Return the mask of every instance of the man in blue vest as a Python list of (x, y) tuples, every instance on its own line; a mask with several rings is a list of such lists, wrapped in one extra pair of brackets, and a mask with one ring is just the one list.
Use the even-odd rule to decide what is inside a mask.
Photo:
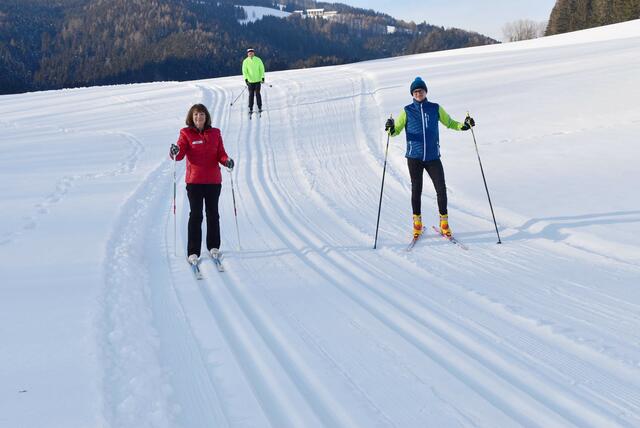
[(385, 124), (385, 129), (390, 135), (395, 137), (405, 130), (407, 146), (406, 156), (411, 180), (412, 194), (411, 199), (413, 214), (413, 233), (416, 237), (422, 234), (423, 226), (421, 215), (421, 197), (423, 181), (423, 171), (426, 170), (435, 187), (440, 217), (440, 231), (443, 236), (452, 237), (452, 232), (448, 223), (447, 199), (445, 177), (442, 163), (440, 159), (438, 121), (450, 129), (465, 131), (476, 125), (472, 117), (467, 117), (463, 123), (453, 120), (442, 107), (435, 103), (427, 101), (427, 85), (420, 77), (416, 77), (409, 88), (413, 98), (413, 102), (405, 107), (396, 120), (388, 119)]

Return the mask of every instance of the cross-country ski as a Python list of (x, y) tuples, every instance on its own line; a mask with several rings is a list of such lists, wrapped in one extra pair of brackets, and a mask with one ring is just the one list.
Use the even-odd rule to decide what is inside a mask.
[(441, 237), (456, 245), (462, 249), (464, 250), (468, 250), (468, 247), (453, 236), (452, 235), (448, 236), (442, 233), (441, 232), (436, 226), (432, 226), (433, 231)]
[(194, 277), (198, 280), (204, 279), (198, 263), (193, 263), (189, 262), (189, 264), (193, 273)]
[(422, 237), (422, 233), (418, 234), (414, 234), (409, 244), (406, 249), (407, 251), (411, 251), (420, 239)]
[(222, 262), (223, 256), (223, 254), (219, 251), (211, 251), (210, 257), (217, 270), (220, 272), (224, 272), (224, 266)]

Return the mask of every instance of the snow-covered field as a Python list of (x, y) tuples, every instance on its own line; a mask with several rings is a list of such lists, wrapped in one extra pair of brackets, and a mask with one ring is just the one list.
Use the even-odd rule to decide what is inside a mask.
[[(244, 100), (229, 106), (244, 86), (240, 77), (177, 83), (153, 83), (0, 96), (0, 427), (379, 427), (640, 426), (640, 110), (640, 20), (624, 24), (527, 42), (387, 59), (344, 66), (269, 73), (264, 91), (266, 114), (249, 122)], [(402, 136), (391, 140), (378, 242), (372, 250), (386, 141), (384, 119), (410, 102), (409, 83), (418, 74), (428, 82), (430, 97), (460, 121), (468, 109), (477, 121), (476, 135), (503, 242), (497, 243), (471, 133), (441, 129), (442, 154), (448, 183), (452, 230), (470, 249), (466, 252), (432, 234), (406, 253), (411, 228), (410, 189)], [(231, 198), (230, 174), (224, 171), (221, 223), (227, 273), (219, 274), (210, 261), (202, 260), (204, 280), (195, 281), (184, 258), (188, 204), (183, 186), (184, 163), (178, 164), (178, 234), (175, 242), (172, 211), (173, 163), (166, 157), (191, 103), (206, 103), (237, 166), (232, 175), (238, 207), (239, 243)], [(437, 221), (435, 194), (427, 179), (422, 209), (427, 224)]]

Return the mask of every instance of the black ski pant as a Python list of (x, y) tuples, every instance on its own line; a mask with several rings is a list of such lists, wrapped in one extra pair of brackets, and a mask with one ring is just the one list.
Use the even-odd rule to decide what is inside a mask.
[(206, 239), (207, 249), (216, 248), (220, 248), (220, 233), (218, 203), (221, 190), (221, 184), (187, 184), (186, 188), (190, 206), (188, 230), (187, 255), (195, 254), (200, 256), (201, 248), (202, 234), (201, 227), (203, 219), (203, 202), (205, 207), (207, 223), (207, 234)]
[(423, 183), (423, 171), (426, 170), (436, 190), (439, 213), (443, 215), (447, 214), (447, 199), (446, 186), (443, 166), (440, 159), (425, 162), (419, 159), (407, 158), (408, 167), (411, 180), (412, 195), (411, 199), (413, 215), (421, 215), (421, 198)]
[(261, 89), (261, 82), (254, 83), (248, 83), (249, 97), (249, 110), (252, 111), (254, 104), (254, 94), (256, 100), (258, 109), (262, 111), (262, 100), (260, 91)]

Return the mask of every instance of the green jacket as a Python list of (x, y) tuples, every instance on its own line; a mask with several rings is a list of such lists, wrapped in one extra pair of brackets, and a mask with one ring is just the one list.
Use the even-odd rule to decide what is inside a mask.
[(247, 57), (243, 60), (242, 67), (242, 72), (244, 79), (251, 83), (261, 82), (264, 78), (265, 71), (263, 62), (260, 58), (254, 55), (253, 58)]

